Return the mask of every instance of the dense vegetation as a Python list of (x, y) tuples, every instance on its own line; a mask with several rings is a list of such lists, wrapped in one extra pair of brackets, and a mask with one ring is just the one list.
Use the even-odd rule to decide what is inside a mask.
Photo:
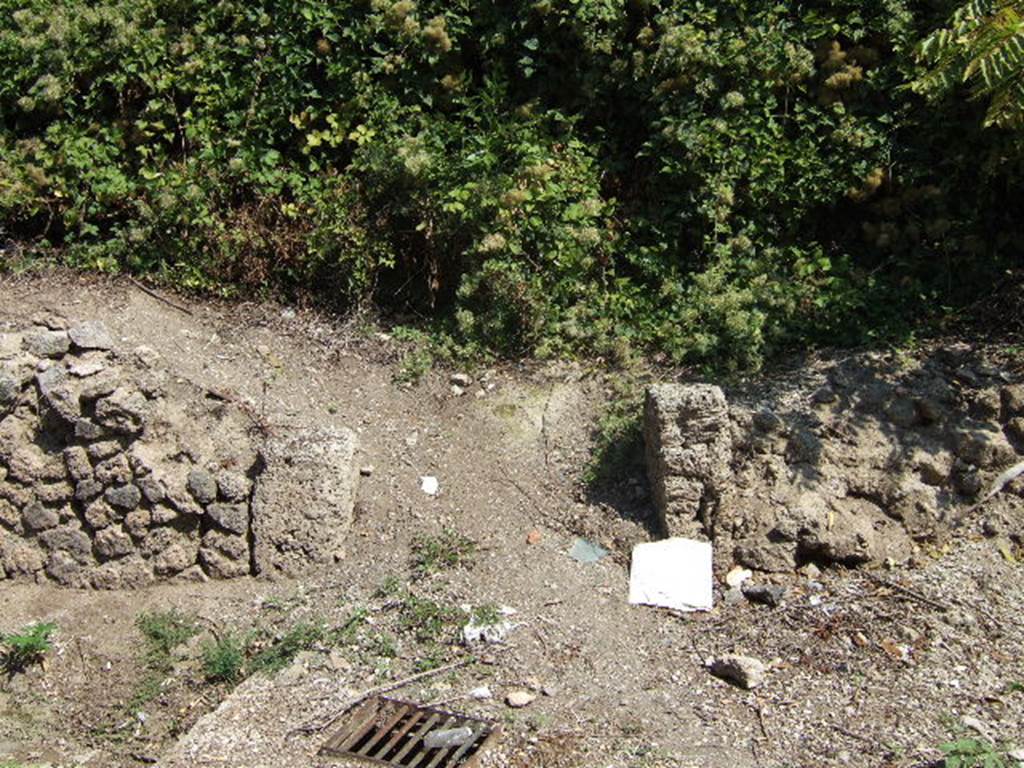
[[(952, 79), (922, 84), (914, 47), (950, 18), (952, 3), (903, 0), (811, 0), (807, 2), (602, 0), (0, 0), (0, 224), (7, 237), (87, 268), (152, 272), (186, 287), (223, 290), (266, 288), (310, 296), (342, 308), (368, 303), (425, 319), (441, 337), (463, 350), (546, 354), (651, 352), (670, 360), (752, 367), (783, 343), (848, 341), (970, 299), (1016, 258), (1021, 246), (1019, 138), (1010, 128), (983, 128), (986, 103), (966, 98)], [(949, 66), (950, 40), (928, 52)]]

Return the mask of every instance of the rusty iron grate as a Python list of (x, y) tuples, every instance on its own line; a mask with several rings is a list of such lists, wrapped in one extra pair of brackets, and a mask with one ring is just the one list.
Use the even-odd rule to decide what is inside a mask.
[[(330, 738), (320, 751), (322, 758), (352, 758), (377, 764), (407, 768), (472, 768), (476, 766), (480, 755), (499, 735), (501, 728), (491, 721), (470, 717), (395, 699), (380, 696), (369, 699), (350, 713), (345, 724)], [(469, 727), (473, 734), (463, 745), (449, 748), (427, 748), (423, 741), (432, 732)]]

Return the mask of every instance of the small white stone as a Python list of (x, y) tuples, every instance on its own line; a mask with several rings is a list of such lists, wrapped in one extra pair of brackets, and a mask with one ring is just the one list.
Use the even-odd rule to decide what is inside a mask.
[(439, 493), (440, 487), (438, 479), (433, 476), (420, 476), (420, 486), (422, 491), (427, 494), (433, 496), (437, 495)]
[(740, 566), (734, 566), (728, 573), (725, 578), (726, 584), (730, 587), (738, 587), (743, 583), (752, 577), (752, 572), (748, 569), (743, 568)]
[(522, 708), (527, 706), (533, 702), (536, 698), (535, 694), (525, 690), (516, 690), (509, 693), (506, 698), (506, 703), (513, 708)]

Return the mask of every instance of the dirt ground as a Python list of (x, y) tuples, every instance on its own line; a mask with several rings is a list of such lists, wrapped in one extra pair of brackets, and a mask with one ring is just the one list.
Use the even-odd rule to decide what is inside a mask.
[[(626, 604), (630, 549), (649, 538), (650, 503), (641, 477), (623, 477), (620, 491), (595, 497), (580, 479), (591, 453), (591, 432), (607, 394), (603, 372), (580, 364), (524, 365), (472, 371), (474, 382), (461, 397), (452, 392), (448, 371), (431, 371), (415, 386), (396, 383), (402, 347), (373, 328), (268, 304), (200, 302), (174, 297), (187, 313), (147, 294), (126, 280), (104, 281), (62, 273), (0, 278), (0, 324), (23, 325), (39, 312), (55, 311), (74, 319), (102, 319), (127, 349), (143, 343), (158, 351), (182, 379), (251, 404), (255, 429), (278, 431), (317, 424), (347, 426), (358, 432), (362, 468), (354, 523), (342, 561), (298, 581), (254, 579), (161, 585), (129, 592), (83, 592), (0, 580), (0, 633), (40, 620), (56, 622), (55, 650), (45, 664), (0, 683), (0, 758), (32, 766), (320, 765), (315, 756), (330, 731), (301, 727), (327, 718), (357, 693), (415, 673), (426, 654), (446, 663), (468, 658), (451, 627), (424, 641), (402, 621), (410, 596), (448, 606), (509, 606), (516, 626), (502, 644), (488, 646), (465, 665), (393, 693), (501, 721), (504, 735), (488, 766), (921, 766), (942, 764), (941, 744), (964, 736), (1024, 748), (1024, 583), (1021, 568), (971, 525), (964, 525), (947, 545), (905, 569), (773, 576), (789, 590), (782, 606), (722, 602), (720, 586), (710, 613), (681, 615)], [(308, 652), (275, 678), (256, 677), (242, 684), (220, 712), (207, 717), (230, 692), (201, 678), (201, 644), (212, 637), (259, 628), (273, 634), (306, 619), (340, 626), (357, 612), (363, 623), (351, 644)], [(174, 668), (143, 701), (138, 695), (147, 675), (137, 616), (173, 608), (197, 618), (204, 632), (176, 651)], [(424, 576), (413, 572), (409, 554), (416, 537), (437, 535), (448, 528), (476, 542), (476, 553), (463, 565)], [(732, 651), (756, 656), (770, 666), (766, 684), (748, 692), (711, 676), (703, 664), (709, 656)], [(612, 555), (585, 565), (567, 555), (577, 535), (604, 545)], [(518, 687), (534, 691), (536, 700), (520, 710), (505, 705), (505, 694)], [(237, 730), (220, 736), (226, 753), (213, 755), (209, 733), (225, 723)], [(436, 497), (422, 492), (419, 478), (430, 475), (441, 482)], [(473, 700), (468, 691), (488, 685), (494, 697)]]

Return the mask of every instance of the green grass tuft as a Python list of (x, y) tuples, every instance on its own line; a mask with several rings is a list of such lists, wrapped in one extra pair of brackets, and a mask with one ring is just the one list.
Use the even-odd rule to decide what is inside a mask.
[(246, 659), (246, 644), (243, 639), (232, 633), (218, 639), (207, 641), (201, 648), (201, 660), (204, 677), (208, 682), (234, 684), (243, 678), (243, 670)]
[(464, 567), (472, 563), (476, 550), (475, 542), (461, 534), (450, 529), (447, 529), (437, 536), (419, 536), (412, 542), (412, 566), (415, 573), (422, 576), (457, 567)]
[(55, 623), (39, 622), (27, 626), (19, 632), (7, 635), (0, 635), (0, 644), (3, 648), (2, 657), (2, 667), (9, 674), (21, 671), (33, 664), (41, 663), (45, 656), (52, 648), (52, 636), (56, 628)]

